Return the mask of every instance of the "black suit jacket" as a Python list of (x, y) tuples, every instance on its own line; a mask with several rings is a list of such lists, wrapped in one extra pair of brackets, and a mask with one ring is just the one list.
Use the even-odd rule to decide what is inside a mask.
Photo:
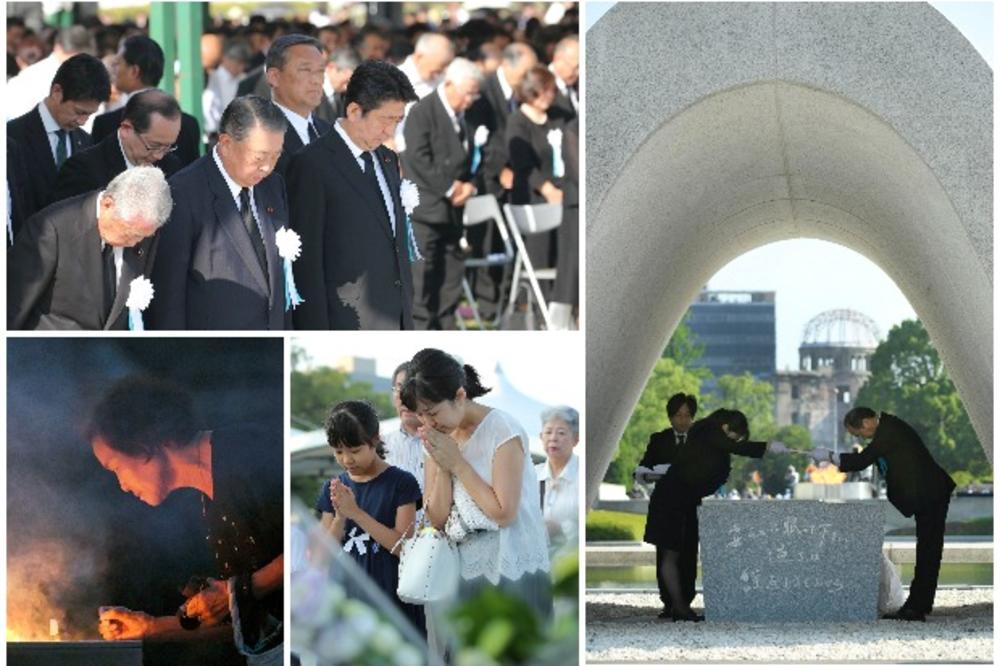
[(767, 443), (749, 441), (738, 443), (728, 438), (722, 429), (718, 420), (709, 416), (694, 423), (687, 435), (685, 445), (676, 450), (671, 467), (654, 489), (654, 495), (663, 493), (667, 496), (662, 500), (666, 505), (675, 506), (696, 503), (702, 498), (711, 494), (727, 481), (731, 470), (730, 455), (737, 455), (755, 458), (763, 457), (767, 448)]
[[(301, 139), (289, 121), (287, 125), (281, 155), (275, 167), (274, 171), (284, 176), (286, 174), (288, 163), (293, 155), (301, 150), (304, 146)], [(330, 129), (332, 125), (319, 118), (314, 112), (313, 117), (313, 122), (320, 137), (326, 134)]]
[[(20, 148), (26, 170), (22, 183), (25, 189), (26, 213), (30, 215), (42, 209), (50, 203), (57, 176), (57, 168), (51, 147), (37, 106), (29, 112), (7, 123), (7, 137), (15, 140)], [(91, 136), (81, 129), (70, 132), (71, 150), (71, 157), (92, 145)]]
[[(71, 156), (60, 168), (52, 196), (52, 203), (83, 193), (105, 188), (114, 178), (126, 170), (125, 160), (120, 146), (117, 132), (113, 132), (95, 145)], [(154, 165), (162, 170), (167, 178), (181, 168), (178, 158), (170, 153)]]
[(335, 93), (332, 97), (327, 97), (325, 94), (314, 112), (314, 117), (322, 119), (327, 123), (332, 126), (336, 119), (345, 116), (346, 106), (343, 93)]
[(404, 133), (407, 149), (401, 156), (405, 175), (419, 187), (420, 202), (412, 216), (413, 220), (430, 224), (453, 223), (461, 224), (461, 209), (453, 207), (445, 193), (456, 180), (467, 182), (471, 181), (471, 152), (467, 149), (473, 137), (467, 137), (464, 145), (456, 132), (439, 94), (435, 91), (418, 102), (411, 110), (404, 127)]
[(879, 418), (879, 424), (869, 445), (858, 454), (844, 453), (840, 455), (839, 469), (844, 472), (860, 470), (878, 462), (878, 458), (883, 458), (887, 465), (885, 477), (888, 499), (903, 515), (908, 517), (948, 501), (956, 485), (946, 471), (937, 464), (915, 430), (904, 421), (890, 414), (882, 413)]
[(54, 204), (28, 220), (8, 256), (8, 328), (34, 330), (90, 330), (127, 329), (127, 312), (125, 308), (131, 281), (141, 275), (149, 277), (156, 250), (158, 234), (145, 239), (136, 246), (124, 249), (122, 272), (110, 312), (105, 303), (101, 239), (98, 233), (96, 211), (98, 192), (89, 192)]
[(334, 128), (318, 141), (314, 142), (292, 157), (287, 173), (292, 228), (300, 234), (303, 244), (302, 255), (294, 264), (296, 284), (304, 301), (293, 313), (296, 329), (325, 330), (412, 329), (413, 288), (403, 208), (399, 198), (400, 176), (398, 157), (393, 151), (381, 146), (375, 152), (391, 193), (397, 229), (394, 236), (382, 200), (370, 186), (348, 146)]
[(267, 99), (271, 98), (270, 86), (265, 75), (264, 65), (263, 64), (252, 68), (248, 71), (246, 76), (238, 85), (237, 92), (237, 96), (256, 95)]
[(557, 87), (555, 98), (548, 111), (548, 115), (561, 118), (564, 123), (568, 123), (577, 117), (578, 113), (574, 108), (571, 100), (568, 95), (563, 93)]
[[(181, 121), (181, 128), (176, 145), (177, 149), (173, 154), (179, 161), (182, 167), (190, 164), (199, 158), (199, 150), (201, 142), (201, 131), (197, 119), (192, 115), (182, 112)], [(94, 142), (99, 142), (109, 135), (113, 135), (120, 125), (124, 115), (124, 107), (100, 115), (95, 118), (92, 129)]]
[(283, 268), (275, 244), (275, 232), (287, 224), (287, 205), (283, 181), (279, 175), (271, 174), (253, 188), (253, 194), (267, 255), (267, 272), (262, 270), (232, 194), (211, 152), (176, 174), (169, 181), (175, 207), (163, 231), (152, 281), (158, 293), (151, 306), (151, 327), (163, 330), (193, 329), (210, 330), (280, 330), (286, 327)]
[(649, 468), (663, 464), (672, 464), (674, 461), (674, 456), (678, 447), (677, 444), (676, 434), (673, 428), (670, 428), (654, 433), (650, 436), (647, 447), (641, 460), (638, 464)]
[(7, 183), (11, 209), (7, 212), (10, 216), (10, 228), (7, 235), (7, 249), (11, 249), (11, 235), (16, 236), (19, 232), (24, 222), (32, 214), (28, 201), (24, 184), (26, 173), (26, 167), (23, 154), (17, 141), (8, 136), (7, 145)]
[(485, 126), (489, 131), (487, 142), (482, 148), (481, 163), (476, 172), (478, 192), (493, 194), (502, 200), (504, 189), (500, 184), (499, 177), (504, 167), (509, 166), (509, 153), (506, 138), (507, 121), (510, 114), (509, 102), (504, 96), (496, 71), (485, 82), (480, 97), (465, 114), (470, 136), (474, 137), (479, 126)]

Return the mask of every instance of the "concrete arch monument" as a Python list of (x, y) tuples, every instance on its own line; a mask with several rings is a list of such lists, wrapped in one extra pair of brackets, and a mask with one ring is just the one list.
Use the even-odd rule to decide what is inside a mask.
[(611, 9), (587, 34), (587, 226), (588, 500), (591, 504), (649, 372), (698, 289), (730, 260), (762, 244), (795, 237), (817, 238), (843, 244), (875, 262), (895, 281), (924, 323), (960, 393), (988, 458), (992, 462), (993, 383), (992, 378), (992, 70), (958, 31), (930, 5), (907, 3), (622, 3)]

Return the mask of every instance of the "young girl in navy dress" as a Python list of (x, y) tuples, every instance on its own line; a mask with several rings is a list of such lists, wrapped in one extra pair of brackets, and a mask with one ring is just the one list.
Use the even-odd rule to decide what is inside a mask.
[(398, 581), (398, 553), (392, 551), (403, 535), (410, 531), (421, 502), (421, 493), (417, 481), (411, 474), (385, 462), (385, 452), (379, 436), (379, 420), (374, 408), (368, 402), (346, 401), (334, 406), (326, 421), (327, 442), (333, 448), (336, 460), (346, 471), (338, 477), (325, 482), (315, 507), (322, 515), (322, 523), (355, 561), (398, 606), (421, 634), (426, 635), (423, 607), (400, 602), (396, 592)]

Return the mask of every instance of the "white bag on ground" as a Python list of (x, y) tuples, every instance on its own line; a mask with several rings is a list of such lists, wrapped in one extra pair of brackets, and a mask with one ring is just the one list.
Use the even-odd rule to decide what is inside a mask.
[(900, 577), (893, 564), (883, 551), (881, 555), (881, 569), (878, 599), (878, 613), (894, 612), (902, 606), (905, 600), (905, 596)]

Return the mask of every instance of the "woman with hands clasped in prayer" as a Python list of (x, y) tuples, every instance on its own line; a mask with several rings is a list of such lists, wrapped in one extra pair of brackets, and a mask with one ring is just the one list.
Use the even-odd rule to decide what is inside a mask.
[[(456, 544), (460, 561), (458, 603), (474, 597), (486, 587), (496, 587), (530, 605), (544, 622), (551, 614), (552, 605), (546, 535), (541, 510), (537, 477), (530, 458), (529, 440), (523, 427), (508, 414), (474, 401), (487, 392), (473, 366), (463, 365), (442, 350), (424, 349), (413, 357), (401, 393), (402, 402), (420, 417), (419, 433), (428, 456), (425, 467), (425, 511), (428, 521)], [(429, 613), (429, 634), (439, 630)]]

